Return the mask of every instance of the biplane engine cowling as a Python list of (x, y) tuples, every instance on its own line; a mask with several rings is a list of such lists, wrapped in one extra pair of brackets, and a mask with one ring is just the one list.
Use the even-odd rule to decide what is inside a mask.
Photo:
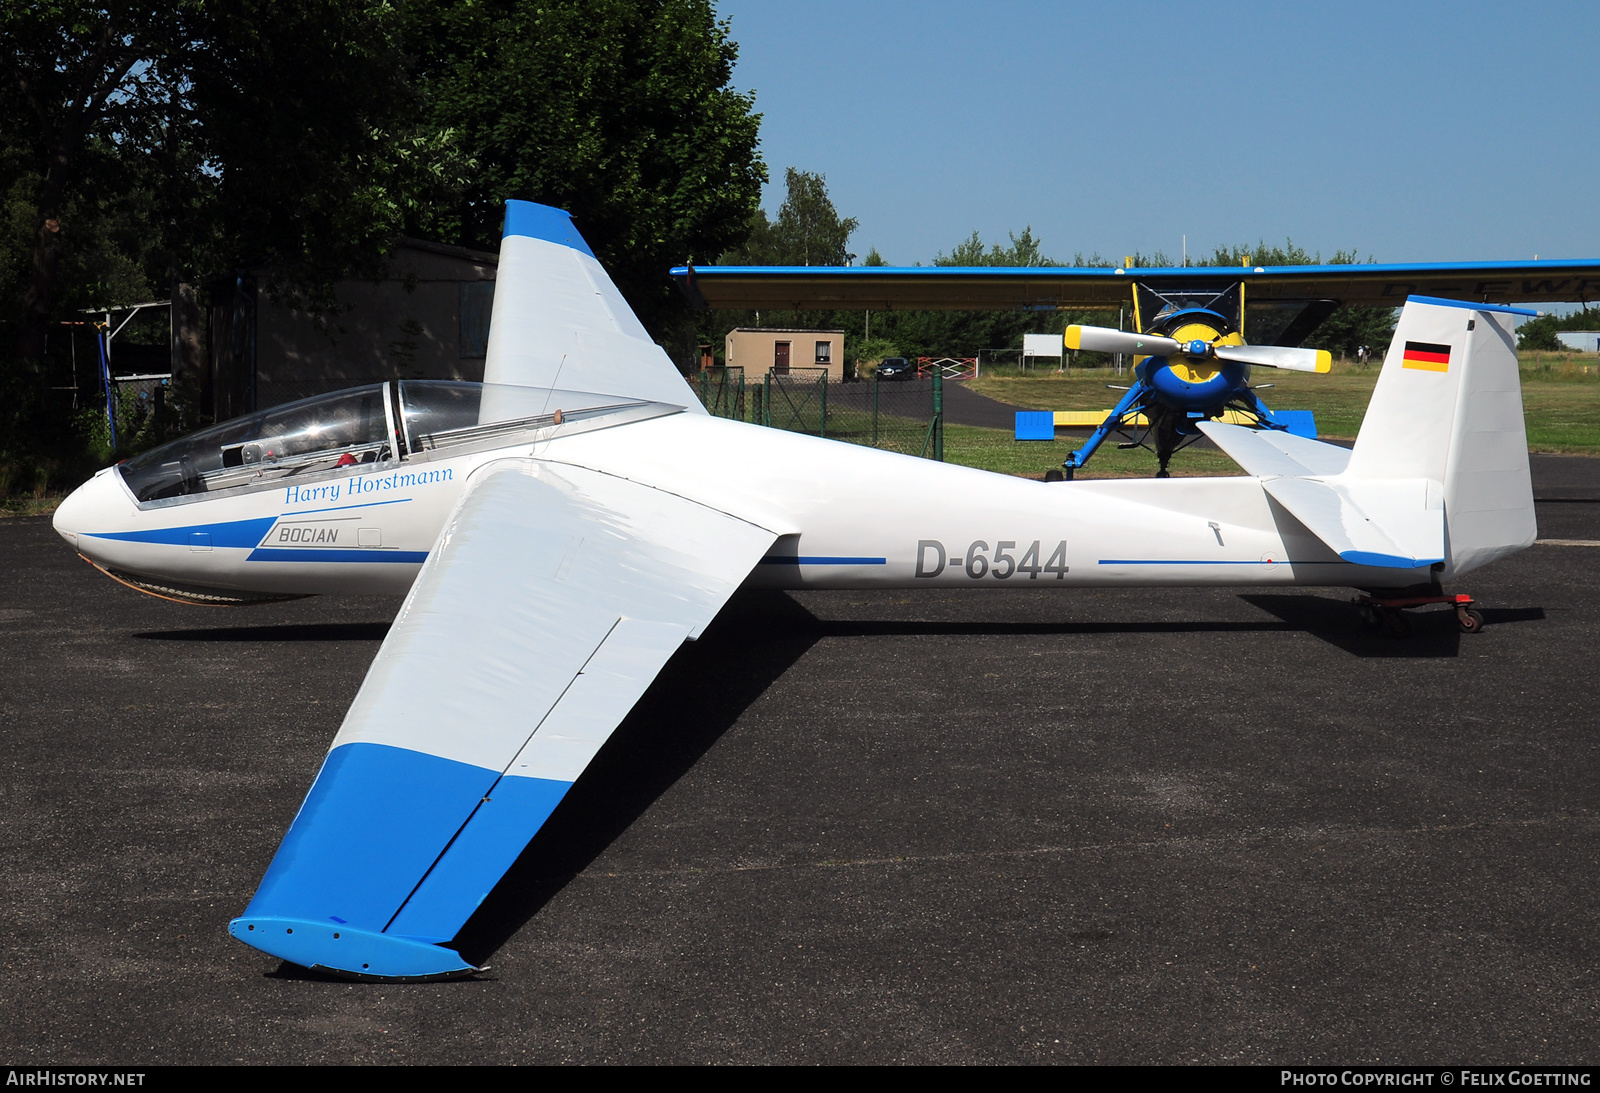
[(1149, 333), (1172, 339), (1185, 347), (1194, 347), (1195, 352), (1146, 357), (1135, 366), (1135, 375), (1153, 390), (1158, 399), (1181, 411), (1219, 413), (1223, 407), (1249, 379), (1249, 365), (1219, 359), (1210, 352), (1211, 346), (1238, 346), (1243, 342), (1236, 328), (1220, 315), (1196, 308), (1179, 312), (1156, 324)]

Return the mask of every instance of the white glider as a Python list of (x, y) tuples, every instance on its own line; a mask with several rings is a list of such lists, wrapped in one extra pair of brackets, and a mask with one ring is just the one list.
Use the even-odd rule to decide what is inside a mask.
[(233, 936), (284, 961), (363, 978), (426, 979), (474, 971), (449, 944), (682, 642), (696, 637), (740, 585), (797, 588), (1196, 585), (1312, 585), (1394, 590), (1449, 581), (1534, 542), (1534, 516), (1510, 308), (1414, 298), (1406, 304), (1355, 449), (1215, 423), (1202, 428), (1249, 473), (1244, 477), (1039, 483), (711, 417), (629, 309), (563, 211), (527, 203), (509, 203), (483, 385), (400, 381), (303, 401), (229, 422), (100, 472), (59, 507), (54, 526), (90, 563), (135, 588), (194, 603), (235, 604), (319, 593), (393, 591), (408, 594), (306, 798)]

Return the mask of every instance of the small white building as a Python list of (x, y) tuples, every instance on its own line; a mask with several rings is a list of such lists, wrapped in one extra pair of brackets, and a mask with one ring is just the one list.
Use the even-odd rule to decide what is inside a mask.
[(728, 366), (743, 368), (747, 381), (753, 381), (770, 371), (779, 375), (787, 374), (791, 368), (827, 368), (829, 383), (843, 380), (845, 332), (841, 330), (816, 330), (761, 328), (737, 328), (727, 333), (725, 345), (725, 362)]
[(1600, 352), (1600, 331), (1557, 331), (1557, 337), (1565, 348), (1587, 353), (1595, 353)]

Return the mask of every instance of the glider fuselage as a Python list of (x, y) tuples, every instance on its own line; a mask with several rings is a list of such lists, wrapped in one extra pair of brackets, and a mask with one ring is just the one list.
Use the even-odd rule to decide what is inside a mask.
[(468, 451), (369, 463), (246, 487), (139, 503), (116, 468), (104, 470), (59, 509), (55, 526), (90, 561), (111, 573), (179, 591), (214, 589), (275, 596), (337, 593), (404, 594), (411, 585), (473, 472), (502, 458), (529, 458), (616, 475), (756, 522), (780, 536), (749, 582), (779, 588), (1252, 584), (1394, 586), (1417, 582), (1416, 571), (1351, 565), (1273, 504), (1255, 476), (1043, 483), (694, 414), (670, 413), (563, 436), (563, 425), (551, 425)]

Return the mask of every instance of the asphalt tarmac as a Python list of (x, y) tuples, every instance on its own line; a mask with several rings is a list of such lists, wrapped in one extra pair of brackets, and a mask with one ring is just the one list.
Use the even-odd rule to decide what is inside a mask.
[[(1459, 635), (1449, 612), (1423, 613), (1406, 641), (1366, 633), (1338, 590), (741, 594), (701, 641), (680, 652), (462, 936), (464, 952), (492, 969), (468, 981), (405, 987), (317, 979), (228, 939), (226, 921), (243, 909), (314, 775), (397, 605), (392, 599), (322, 598), (244, 610), (177, 606), (119, 587), (78, 561), (41, 518), (0, 521), (0, 708), (6, 775), (0, 782), (0, 1061), (11, 1064), (669, 1062), (885, 1062), (1594, 1063), (1600, 1038), (1600, 851), (1595, 649), (1600, 643), (1600, 546), (1538, 546), (1467, 579), (1490, 623), (1482, 635)], [(1541, 502), (1542, 538), (1600, 541), (1600, 501)], [(1600, 483), (1600, 460), (1563, 467), (1572, 483)]]

